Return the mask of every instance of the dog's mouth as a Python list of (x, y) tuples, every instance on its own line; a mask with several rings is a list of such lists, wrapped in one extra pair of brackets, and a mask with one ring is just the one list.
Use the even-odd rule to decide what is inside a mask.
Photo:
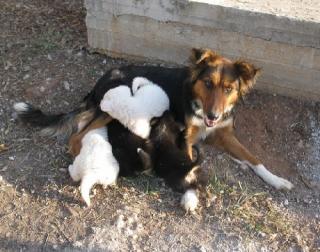
[(220, 117), (214, 120), (207, 119), (209, 118), (206, 116), (204, 118), (204, 122), (207, 127), (212, 127), (216, 125), (220, 118)]

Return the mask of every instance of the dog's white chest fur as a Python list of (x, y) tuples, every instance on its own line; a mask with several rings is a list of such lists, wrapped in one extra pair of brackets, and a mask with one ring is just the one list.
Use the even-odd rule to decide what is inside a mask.
[(233, 118), (228, 118), (227, 120), (223, 121), (212, 127), (207, 127), (204, 123), (203, 119), (197, 118), (198, 117), (193, 117), (191, 120), (192, 125), (199, 127), (199, 133), (198, 131), (197, 141), (202, 141), (206, 139), (208, 135), (213, 134), (218, 129), (226, 127), (233, 124)]

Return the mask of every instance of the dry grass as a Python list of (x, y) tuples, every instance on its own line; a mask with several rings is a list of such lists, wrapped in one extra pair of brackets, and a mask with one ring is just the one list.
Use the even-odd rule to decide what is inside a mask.
[(225, 216), (226, 222), (232, 226), (233, 232), (238, 232), (242, 237), (244, 241), (248, 244), (254, 239), (261, 239), (273, 246), (277, 245), (277, 251), (285, 251), (294, 244), (299, 248), (303, 250), (309, 247), (313, 247), (313, 242), (318, 238), (310, 239), (310, 232), (306, 232), (307, 228), (290, 215), (284, 207), (273, 200), (268, 192), (252, 192), (245, 183), (238, 182), (238, 185), (230, 186), (223, 181), (215, 176), (211, 181), (208, 190), (211, 194), (215, 195), (214, 213), (221, 216)]

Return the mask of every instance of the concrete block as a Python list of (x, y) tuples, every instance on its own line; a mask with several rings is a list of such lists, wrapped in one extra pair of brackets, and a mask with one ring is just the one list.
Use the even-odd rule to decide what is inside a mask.
[(125, 57), (144, 58), (153, 61), (162, 61), (182, 65), (187, 65), (191, 47), (201, 47), (210, 48), (232, 59), (245, 58), (264, 68), (262, 77), (256, 87), (275, 93), (311, 99), (320, 100), (320, 19), (316, 22), (306, 21), (289, 17), (281, 17), (268, 13), (257, 12), (252, 10), (233, 8), (211, 4), (207, 1), (169, 0), (137, 0), (133, 1), (125, 0), (86, 0), (87, 15), (88, 41), (90, 46), (108, 54)]

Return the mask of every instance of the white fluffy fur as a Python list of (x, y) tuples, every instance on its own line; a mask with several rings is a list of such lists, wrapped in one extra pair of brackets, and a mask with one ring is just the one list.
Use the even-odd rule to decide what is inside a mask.
[(133, 79), (132, 88), (133, 94), (132, 96), (129, 87), (125, 86), (119, 86), (110, 90), (105, 94), (103, 99), (100, 104), (101, 110), (108, 113), (111, 116), (119, 121), (133, 133), (145, 139), (148, 137), (151, 129), (150, 124), (150, 119), (154, 117), (160, 117), (164, 111), (169, 109), (169, 99), (165, 92), (157, 85), (145, 78), (141, 77), (137, 77)]
[(112, 153), (112, 148), (108, 140), (106, 127), (93, 130), (89, 131), (82, 139), (82, 146), (81, 150), (79, 154), (75, 159), (72, 165), (68, 167), (70, 175), (74, 181), (81, 181), (80, 189), (81, 195), (86, 204), (90, 207), (90, 191), (94, 184), (99, 184), (106, 186), (115, 183), (118, 176), (119, 170), (119, 165), (117, 161), (114, 157)]
[(194, 189), (190, 189), (186, 191), (182, 197), (181, 202), (181, 206), (188, 212), (193, 212), (197, 208), (199, 200), (196, 192)]

